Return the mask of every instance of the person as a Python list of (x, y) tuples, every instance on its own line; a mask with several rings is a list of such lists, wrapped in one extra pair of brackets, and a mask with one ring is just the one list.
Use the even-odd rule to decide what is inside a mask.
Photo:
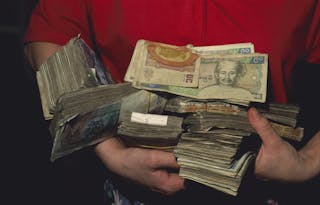
[(244, 99), (248, 99), (252, 98), (252, 95), (250, 91), (240, 87), (236, 85), (238, 81), (241, 76), (245, 75), (245, 71), (240, 61), (225, 60), (217, 63), (216, 70), (215, 68), (214, 73), (216, 80), (216, 84), (210, 85), (207, 86), (201, 89), (198, 96), (208, 96), (209, 93), (216, 93), (215, 96), (216, 96), (223, 99), (226, 95), (227, 92), (229, 96), (240, 96)]
[[(136, 42), (140, 39), (144, 39), (176, 45), (184, 45), (191, 44), (196, 46), (217, 45), (244, 42), (252, 42), (255, 46), (255, 51), (269, 54), (269, 67), (271, 86), (272, 100), (281, 103), (288, 103), (288, 94), (292, 86), (291, 75), (295, 64), (301, 60), (313, 64), (320, 64), (320, 33), (319, 29), (320, 11), (320, 2), (316, 0), (304, 1), (297, 0), (265, 1), (258, 1), (192, 0), (183, 1), (179, 0), (152, 1), (146, 0), (132, 1), (110, 0), (98, 1), (82, 0), (40, 0), (33, 13), (25, 37), (25, 54), (36, 71), (43, 61), (63, 45), (71, 38), (80, 34), (87, 43), (98, 52), (101, 58), (113, 77), (117, 82), (122, 82)], [(179, 168), (174, 156), (170, 153), (160, 151), (126, 147), (118, 138), (113, 137), (95, 146), (95, 150), (97, 155), (108, 170), (145, 187), (165, 195), (171, 195), (184, 189), (184, 180), (176, 173), (167, 170), (175, 170)], [(248, 117), (251, 124), (257, 131), (263, 142), (255, 162), (255, 174), (265, 179), (292, 182), (302, 182), (316, 177), (320, 172), (320, 131), (316, 132), (312, 138), (302, 149), (298, 150), (277, 136), (266, 119), (261, 116), (255, 108), (250, 108)]]

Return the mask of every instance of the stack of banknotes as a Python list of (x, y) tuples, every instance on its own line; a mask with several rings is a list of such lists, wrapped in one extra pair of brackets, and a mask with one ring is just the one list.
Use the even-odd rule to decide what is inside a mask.
[(168, 151), (172, 151), (177, 144), (180, 136), (183, 131), (182, 124), (184, 118), (171, 115), (148, 114), (136, 112), (132, 112), (129, 118), (125, 119), (119, 123), (117, 134), (120, 136), (127, 146), (140, 147), (145, 148), (158, 149)]
[(165, 92), (197, 99), (226, 99), (244, 102), (265, 102), (266, 98), (268, 61), (268, 54), (254, 53), (254, 45), (251, 43), (243, 43), (226, 45), (195, 47), (191, 45), (183, 46), (177, 46), (143, 40), (139, 40), (136, 45), (134, 52), (125, 77), (125, 81), (131, 82), (134, 87), (141, 89)]
[[(198, 100), (186, 97), (177, 96), (168, 100), (164, 111), (173, 115), (184, 115), (184, 119), (183, 126), (185, 130), (174, 150), (180, 169), (179, 175), (184, 178), (195, 181), (232, 195), (237, 195), (242, 180), (250, 163), (254, 158), (256, 153), (256, 149), (252, 149), (245, 142), (256, 140), (255, 131), (250, 125), (247, 118), (247, 106), (232, 103), (221, 100)], [(256, 105), (260, 112), (268, 119), (278, 135), (287, 139), (296, 141), (300, 141), (303, 136), (303, 128), (297, 126), (297, 119), (299, 112), (299, 107), (295, 105), (288, 105), (272, 103), (264, 103), (266, 104)]]
[(118, 84), (102, 85), (95, 87), (83, 89), (63, 94), (57, 101), (53, 119), (50, 124), (50, 132), (53, 138), (53, 145), (51, 153), (51, 160), (53, 161), (61, 157), (88, 146), (102, 141), (113, 136), (116, 131), (117, 124), (120, 114), (122, 96), (123, 97), (139, 91), (136, 89), (132, 88), (130, 84), (125, 83), (123, 84)]
[[(132, 112), (149, 113), (162, 113), (167, 100), (166, 98), (148, 91), (136, 89), (132, 87), (130, 83), (120, 83), (97, 86), (63, 94), (57, 101), (54, 116), (50, 124), (50, 131), (53, 138), (53, 145), (51, 153), (51, 160), (53, 161), (64, 156), (81, 149), (100, 142), (116, 135), (118, 123), (126, 120)], [(145, 130), (145, 134), (150, 132)]]
[(80, 36), (71, 39), (67, 44), (63, 46), (46, 60), (43, 64), (41, 64), (36, 74), (44, 116), (46, 120), (52, 119), (56, 103), (60, 96), (65, 93), (76, 91), (80, 89), (94, 87), (100, 85), (113, 83), (111, 76), (104, 67), (101, 61), (95, 53), (84, 41)]

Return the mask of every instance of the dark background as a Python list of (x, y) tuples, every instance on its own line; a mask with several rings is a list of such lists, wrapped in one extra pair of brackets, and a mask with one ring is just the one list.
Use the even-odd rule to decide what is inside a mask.
[(104, 170), (101, 164), (90, 149), (84, 150), (76, 154), (61, 160), (56, 160), (54, 163), (50, 162), (50, 152), (52, 143), (47, 122), (43, 119), (39, 93), (34, 72), (31, 67), (27, 64), (23, 51), (23, 36), (27, 27), (30, 14), (35, 5), (38, 0), (5, 0), (0, 2), (0, 32), (1, 86), (2, 90), (1, 101), (2, 115), (1, 126), (1, 188), (1, 200), (7, 201), (0, 204), (40, 204), (44, 205), (53, 204), (102, 204), (103, 194)]
[[(102, 204), (104, 172), (105, 171), (101, 164), (90, 149), (84, 150), (60, 160), (50, 162), (51, 139), (46, 121), (43, 119), (38, 89), (35, 78), (35, 74), (25, 60), (23, 52), (23, 36), (28, 23), (29, 16), (37, 0), (5, 0), (0, 3), (1, 14), (0, 19), (1, 71), (1, 111), (1, 173), (2, 199), (8, 201), (2, 204)], [(319, 90), (320, 86), (319, 82), (320, 70), (319, 65), (313, 65), (302, 63), (296, 66), (301, 68), (293, 74), (296, 84), (295, 93), (292, 93), (292, 101), (299, 103), (302, 107), (301, 123), (306, 129), (306, 137), (303, 143), (319, 129)], [(318, 204), (311, 201), (319, 202), (316, 195), (320, 193), (319, 178), (299, 185), (273, 184), (265, 186), (262, 182), (254, 185), (262, 187), (266, 191), (263, 196), (274, 196), (285, 204)], [(244, 189), (248, 186), (248, 190), (254, 189), (247, 184)], [(251, 193), (253, 197), (257, 193)], [(297, 147), (302, 145), (297, 143)]]
[(35, 2), (33, 1), (8, 1), (1, 1), (0, 35), (1, 55), (1, 81), (2, 95), (1, 99), (2, 107), (1, 157), (3, 158), (1, 168), (2, 187), (4, 199), (11, 204), (17, 204), (26, 201), (30, 202), (35, 201), (31, 198), (37, 199), (34, 195), (36, 192), (43, 196), (45, 187), (40, 185), (44, 181), (40, 178), (48, 173), (45, 169), (45, 157), (43, 153), (46, 149), (46, 136), (42, 137), (41, 122), (38, 116), (40, 110), (37, 105), (38, 101), (36, 99), (37, 94), (31, 71), (26, 68), (23, 53), (22, 37), (27, 23), (28, 16)]

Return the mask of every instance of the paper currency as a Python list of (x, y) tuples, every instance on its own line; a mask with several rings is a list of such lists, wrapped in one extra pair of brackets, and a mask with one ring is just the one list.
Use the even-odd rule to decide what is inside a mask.
[(128, 146), (134, 146), (139, 147), (159, 149), (168, 150), (172, 150), (178, 142), (180, 134), (183, 132), (182, 126), (183, 118), (178, 117), (174, 116), (165, 115), (149, 114), (133, 112), (129, 119), (124, 120), (120, 123), (118, 128), (117, 133)]
[[(214, 110), (214, 112), (208, 112), (208, 109), (194, 113), (189, 113), (184, 122), (184, 126), (188, 132), (182, 135), (174, 152), (180, 165), (180, 170), (179, 175), (184, 178), (189, 179), (232, 195), (237, 195), (243, 177), (249, 165), (254, 158), (257, 150), (258, 144), (254, 145), (253, 139), (255, 131), (250, 125), (247, 119), (246, 107), (235, 107), (232, 109), (225, 109), (225, 107), (230, 108), (228, 104), (221, 104), (223, 109)], [(266, 117), (279, 136), (296, 141), (300, 141), (303, 136), (303, 128), (296, 126), (296, 118), (299, 113), (299, 109), (296, 105), (272, 103), (262, 104), (258, 108), (262, 115)], [(205, 105), (209, 101), (199, 101), (192, 99), (179, 97), (168, 100), (168, 104), (171, 112), (177, 111), (190, 111), (190, 102), (197, 103), (197, 110), (199, 110), (200, 104)], [(255, 106), (260, 105), (256, 102)]]
[(242, 179), (249, 164), (255, 155), (254, 152), (247, 152), (239, 157), (235, 157), (243, 138), (242, 134), (248, 135), (248, 133), (234, 132), (230, 130), (223, 130), (219, 133), (183, 133), (174, 151), (175, 156), (177, 157), (177, 161), (180, 166), (179, 175), (184, 178), (195, 181), (232, 195), (236, 195)]
[[(133, 82), (137, 81), (141, 83), (169, 85), (188, 87), (198, 87), (199, 71), (199, 63), (198, 54), (202, 56), (217, 54), (246, 54), (254, 52), (254, 47), (252, 43), (244, 43), (223, 45), (207, 46), (195, 47), (191, 45), (181, 46), (177, 46), (143, 40), (139, 40), (136, 45), (132, 58), (125, 77), (125, 81), (129, 82)], [(193, 72), (186, 72), (188, 71), (195, 71)]]
[(140, 91), (132, 87), (130, 83), (123, 83), (121, 84), (117, 84), (103, 85), (95, 87), (83, 89), (76, 91), (64, 94), (59, 98), (54, 116), (50, 124), (50, 132), (54, 139), (51, 155), (51, 159), (52, 161), (75, 151), (102, 141), (115, 134), (120, 113), (122, 98)]
[[(207, 164), (205, 166), (193, 163), (198, 159), (191, 160), (193, 161), (189, 164), (182, 159), (178, 160), (179, 165), (180, 163), (180, 170), (179, 175), (184, 178), (192, 180), (205, 185), (234, 196), (238, 195), (238, 190), (241, 184), (241, 182), (245, 174), (248, 167), (254, 158), (256, 156), (252, 152), (248, 152), (247, 154), (243, 156), (240, 160), (235, 162), (234, 165), (235, 169), (229, 168), (231, 169), (224, 169), (216, 167), (211, 166)], [(230, 173), (234, 176), (229, 176)]]
[[(196, 53), (200, 55), (224, 54), (243, 54), (254, 53), (254, 45), (251, 43), (239, 43), (237, 44), (218, 45), (212, 46), (201, 46), (195, 47), (191, 45), (187, 45), (182, 49), (188, 48), (191, 52)], [(135, 48), (134, 52), (126, 73), (124, 80), (128, 82), (133, 82), (135, 79), (136, 71), (140, 68), (139, 61), (142, 57), (141, 55), (145, 45), (146, 41), (144, 40), (139, 40), (136, 45)]]
[[(212, 46), (205, 46), (195, 47), (191, 45), (181, 46), (177, 46), (144, 40), (139, 40), (136, 45), (132, 58), (125, 77), (125, 81), (132, 82), (133, 86), (140, 89), (161, 91), (183, 96), (199, 99), (225, 99), (248, 102), (249, 101), (264, 102), (266, 97), (267, 70), (268, 64), (268, 58), (267, 54), (254, 53), (254, 45), (251, 43), (243, 43)], [(192, 69), (193, 73), (185, 73), (186, 69), (186, 65), (191, 62), (195, 62)], [(193, 79), (187, 80), (191, 75)]]
[(275, 103), (271, 102), (270, 104), (269, 102), (269, 112), (272, 113), (284, 116), (295, 119), (297, 118), (300, 111), (300, 109), (298, 105), (292, 104), (283, 104)]
[[(228, 115), (217, 113), (197, 113), (191, 115), (186, 118), (184, 122), (188, 125), (188, 129), (192, 132), (205, 132), (215, 128), (225, 128), (238, 129), (254, 133), (256, 132), (251, 126), (246, 116), (234, 115)], [(304, 129), (301, 127), (293, 127), (275, 122), (269, 122), (275, 130), (278, 135), (282, 137), (288, 138), (293, 140), (300, 141), (304, 135)]]
[[(249, 104), (244, 105), (235, 101), (219, 100), (199, 100), (191, 98), (179, 96), (177, 96), (169, 99), (165, 106), (165, 111), (169, 112), (178, 113), (194, 113), (198, 112), (217, 113), (229, 115), (237, 115), (247, 117), (247, 109), (249, 108)], [(268, 104), (256, 105), (260, 113), (271, 122), (275, 122), (293, 127), (296, 127), (299, 110), (298, 106), (291, 104), (267, 103)]]
[(245, 43), (227, 44), (223, 45), (205, 46), (188, 46), (188, 48), (198, 54), (203, 55), (223, 54), (247, 54), (254, 53), (254, 46), (253, 44), (249, 42), (250, 43)]
[(127, 120), (131, 116), (132, 112), (149, 113), (158, 114), (162, 114), (164, 110), (164, 108), (167, 102), (167, 98), (164, 94), (151, 92), (144, 90), (139, 90), (139, 91), (126, 96), (122, 98), (121, 108), (120, 112), (119, 121)]
[[(266, 98), (267, 78), (268, 56), (264, 54), (247, 54), (245, 55), (219, 56), (203, 57), (201, 59), (200, 70), (207, 70), (212, 74), (199, 74), (202, 76), (209, 76), (205, 79), (213, 79), (208, 81), (208, 86), (201, 88), (189, 88), (177, 86), (141, 83), (137, 81), (133, 83), (133, 86), (140, 89), (153, 90), (161, 91), (198, 99), (227, 99), (247, 101), (258, 102), (265, 102)], [(219, 64), (223, 65), (225, 69), (219, 69)], [(208, 75), (214, 76), (218, 76), (218, 78), (211, 77)], [(214, 74), (216, 70), (218, 73)], [(241, 70), (239, 66), (239, 65), (241, 65)], [(199, 85), (201, 84), (199, 80)]]
[(115, 132), (117, 126), (120, 108), (120, 101), (116, 101), (109, 104), (107, 104), (95, 109), (94, 111), (83, 113), (77, 115), (67, 123), (62, 125), (58, 128), (55, 129), (55, 134), (53, 146), (51, 154), (51, 160), (53, 161), (59, 158), (88, 146), (95, 144), (113, 136)]
[(247, 110), (250, 106), (256, 106), (263, 116), (267, 118), (278, 135), (290, 140), (299, 141), (303, 138), (303, 128), (297, 126), (297, 117), (299, 113), (299, 107), (295, 105), (274, 103), (256, 103), (246, 106), (231, 103), (224, 100), (201, 100), (180, 96), (169, 98), (164, 111), (173, 115), (176, 113), (185, 115), (183, 126), (186, 131), (182, 134), (178, 143), (174, 150), (174, 153), (180, 166), (179, 175), (183, 178), (197, 182), (234, 196), (238, 195), (238, 190), (249, 166), (255, 157), (261, 142), (257, 140), (256, 131), (253, 129), (248, 121)]
[(246, 110), (248, 105), (238, 104), (236, 103), (238, 102), (230, 102), (223, 100), (199, 100), (191, 98), (181, 96), (177, 96), (168, 100), (165, 107), (165, 111), (177, 113), (183, 113), (208, 112), (221, 113), (237, 115), (246, 115)]
[(113, 83), (110, 73), (107, 71), (98, 57), (79, 36), (71, 39), (67, 44), (63, 46), (45, 61), (40, 67), (36, 74), (44, 116), (46, 120), (52, 119), (56, 102), (62, 94), (85, 88), (93, 87), (99, 85)]
[(125, 80), (129, 82), (136, 81), (147, 83), (153, 83), (165, 85), (171, 85), (189, 87), (198, 87), (199, 69), (199, 56), (195, 53), (191, 52), (187, 47), (183, 46), (177, 46), (144, 40), (139, 40), (136, 45), (134, 53), (126, 75)]
[(247, 109), (255, 102), (262, 115), (268, 119), (277, 133), (284, 138), (300, 141), (303, 136), (303, 128), (297, 127), (298, 106), (273, 103), (264, 103), (266, 99), (268, 54), (255, 53), (253, 44), (249, 43), (195, 47), (191, 45), (177, 46), (144, 40), (138, 41), (125, 77), (127, 83), (115, 84), (95, 54), (79, 37), (73, 39), (42, 66), (37, 76), (46, 119), (51, 119), (50, 130), (54, 140), (51, 158), (52, 161), (78, 150), (97, 143), (115, 135), (121, 138), (127, 146), (173, 151), (180, 166), (179, 176), (195, 181), (232, 195), (237, 195), (238, 189), (249, 165), (255, 157), (255, 151), (245, 143), (252, 138), (255, 131), (250, 125), (247, 119)]

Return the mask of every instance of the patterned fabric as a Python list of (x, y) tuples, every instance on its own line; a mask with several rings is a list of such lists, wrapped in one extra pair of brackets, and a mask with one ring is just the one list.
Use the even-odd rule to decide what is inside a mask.
[(266, 202), (266, 205), (278, 205), (280, 204), (276, 201), (272, 199), (268, 199)]
[(113, 185), (110, 180), (107, 179), (104, 184), (104, 188), (105, 194), (106, 205), (145, 205), (145, 204), (139, 201), (131, 201), (120, 193), (119, 192), (117, 188)]
[[(148, 204), (137, 200), (128, 199), (130, 198), (126, 196), (125, 196), (121, 193), (120, 192), (116, 185), (114, 185), (114, 183), (107, 179), (104, 184), (105, 200), (105, 205), (146, 205)], [(265, 200), (262, 204), (267, 205), (280, 205), (279, 202), (274, 199), (270, 198), (266, 199)], [(193, 202), (195, 201), (188, 201), (187, 203), (185, 200), (183, 204), (198, 204)], [(213, 200), (217, 200), (217, 201), (216, 201), (218, 205), (222, 203), (219, 203), (217, 199), (213, 194), (212, 199)], [(234, 203), (230, 203), (233, 204), (239, 204), (236, 202)]]

